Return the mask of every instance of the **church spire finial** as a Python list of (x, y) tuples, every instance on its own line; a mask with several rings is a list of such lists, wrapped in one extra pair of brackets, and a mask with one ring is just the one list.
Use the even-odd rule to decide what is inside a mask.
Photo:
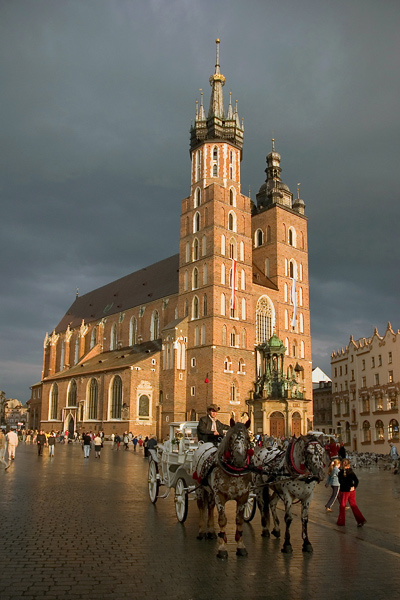
[(223, 95), (222, 88), (225, 83), (225, 77), (221, 74), (220, 70), (219, 59), (219, 47), (220, 41), (218, 38), (216, 41), (217, 46), (215, 71), (213, 75), (209, 79), (212, 90), (210, 100), (209, 112), (208, 115), (209, 117), (214, 116), (221, 119), (224, 119), (224, 114)]

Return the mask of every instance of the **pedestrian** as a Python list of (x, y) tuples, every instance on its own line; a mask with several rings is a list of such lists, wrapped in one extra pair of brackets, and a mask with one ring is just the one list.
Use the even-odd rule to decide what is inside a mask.
[(91, 446), (92, 439), (89, 433), (85, 432), (83, 436), (83, 442), (84, 458), (89, 458)]
[(49, 457), (54, 457), (55, 443), (56, 440), (54, 431), (52, 431), (49, 436), (47, 441), (48, 445), (49, 453)]
[(335, 440), (332, 438), (330, 442), (327, 446), (327, 450), (329, 454), (329, 457), (331, 461), (336, 458), (338, 458), (338, 455), (339, 447)]
[(399, 455), (396, 447), (393, 442), (390, 442), (390, 458), (392, 462), (393, 466), (393, 473), (396, 474), (399, 472), (399, 463), (400, 463), (399, 459)]
[(340, 463), (339, 459), (334, 459), (329, 467), (328, 472), (328, 476), (327, 481), (325, 487), (331, 486), (332, 492), (330, 497), (325, 506), (327, 512), (332, 512), (332, 506), (338, 497), (340, 488), (338, 476), (339, 472)]
[(147, 443), (147, 456), (150, 456), (149, 451), (149, 450), (153, 450), (156, 448), (157, 444), (157, 439), (155, 434), (153, 434), (149, 439)]
[(128, 449), (129, 451), (129, 438), (127, 432), (124, 432), (123, 440), (126, 452)]
[(137, 436), (135, 435), (132, 441), (134, 448), (134, 452), (136, 452), (136, 450), (138, 442)]
[(14, 430), (9, 430), (6, 435), (7, 442), (8, 460), (15, 460), (16, 448), (18, 445), (18, 437)]
[(43, 454), (43, 448), (46, 444), (47, 443), (46, 438), (46, 436), (42, 429), (37, 436), (37, 442), (38, 452), (38, 456), (42, 456)]
[(121, 439), (119, 435), (117, 434), (116, 433), (114, 440), (115, 445), (117, 450), (118, 451), (120, 447)]
[(139, 448), (142, 448), (143, 444), (143, 440), (141, 436), (140, 435), (138, 440)]
[(390, 442), (390, 458), (393, 462), (398, 460), (399, 458), (398, 452), (396, 447), (393, 442)]
[(10, 467), (10, 463), (5, 460), (6, 444), (6, 437), (3, 430), (1, 428), (0, 433), (0, 462), (4, 464), (6, 470)]
[(144, 456), (145, 458), (149, 456), (148, 451), (148, 444), (149, 438), (150, 437), (146, 436), (143, 442), (144, 454)]
[(102, 446), (102, 440), (99, 434), (94, 438), (95, 457), (100, 459), (100, 455)]
[(110, 437), (112, 444), (112, 448), (114, 448), (115, 435), (113, 432)]
[(341, 442), (340, 445), (338, 452), (338, 455), (340, 459), (341, 460), (345, 459), (347, 454), (346, 449), (343, 442)]
[(340, 492), (340, 501), (339, 516), (337, 522), (338, 526), (345, 526), (345, 510), (347, 502), (348, 501), (357, 522), (357, 527), (362, 527), (366, 522), (366, 520), (358, 507), (356, 503), (356, 493), (355, 491), (359, 482), (357, 477), (351, 467), (349, 459), (345, 458), (342, 462), (342, 467), (339, 471), (338, 480), (339, 478)]

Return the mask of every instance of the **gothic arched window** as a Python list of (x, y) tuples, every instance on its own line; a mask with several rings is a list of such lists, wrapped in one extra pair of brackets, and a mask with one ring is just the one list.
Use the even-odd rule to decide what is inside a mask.
[(159, 314), (157, 310), (156, 310), (152, 312), (151, 323), (151, 340), (157, 340), (159, 337)]
[(111, 407), (111, 419), (121, 419), (122, 403), (122, 382), (121, 377), (117, 375), (114, 379), (112, 384)]
[(69, 386), (67, 400), (67, 406), (77, 406), (77, 387), (75, 379), (72, 379)]
[(55, 382), (51, 388), (50, 403), (50, 410), (49, 419), (51, 420), (55, 420), (57, 419), (58, 411), (58, 386)]
[(88, 393), (88, 401), (87, 420), (97, 420), (98, 416), (98, 384), (96, 379), (92, 378), (90, 381)]
[(264, 295), (259, 298), (257, 302), (256, 313), (256, 342), (259, 344), (268, 341), (272, 337), (274, 330), (275, 314), (273, 305), (269, 297)]

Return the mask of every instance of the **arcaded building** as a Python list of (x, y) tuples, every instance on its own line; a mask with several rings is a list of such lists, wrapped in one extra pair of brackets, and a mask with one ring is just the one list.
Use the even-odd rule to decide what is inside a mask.
[(362, 452), (374, 452), (386, 454), (390, 451), (389, 442), (399, 443), (399, 405), (398, 400), (400, 392), (400, 331), (395, 332), (389, 322), (383, 335), (379, 335), (376, 327), (372, 336), (355, 340), (352, 335), (348, 345), (332, 353), (331, 357), (332, 379), (332, 415), (333, 427), (350, 450)]
[(227, 422), (232, 411), (238, 419), (246, 412), (251, 418), (253, 431), (282, 435), (305, 433), (312, 423), (312, 397), (307, 224), (304, 201), (292, 194), (281, 178), (281, 157), (273, 145), (267, 157), (266, 178), (254, 202), (242, 193), (240, 172), (244, 129), (239, 119), (237, 105), (224, 108), (223, 93), (225, 77), (220, 73), (218, 40), (215, 72), (210, 76), (211, 93), (208, 111), (204, 107), (202, 94), (190, 132), (190, 194), (181, 202), (179, 253), (77, 298), (45, 341), (41, 390), (35, 389), (41, 400), (41, 422), (44, 429), (103, 430), (106, 434), (127, 431), (143, 435), (165, 435), (170, 422), (196, 418), (205, 413), (207, 402), (216, 402), (221, 408), (220, 419)]

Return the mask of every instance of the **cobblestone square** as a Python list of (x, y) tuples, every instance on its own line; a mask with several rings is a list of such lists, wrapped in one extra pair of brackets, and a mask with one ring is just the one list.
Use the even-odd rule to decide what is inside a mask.
[(365, 528), (357, 528), (351, 511), (347, 511), (345, 528), (336, 527), (338, 503), (332, 513), (325, 513), (324, 506), (330, 492), (321, 484), (317, 487), (310, 513), (309, 536), (314, 548), (313, 554), (303, 554), (298, 505), (292, 527), (293, 555), (281, 554), (282, 540), (261, 538), (260, 516), (245, 526), (244, 539), (249, 554), (247, 558), (236, 557), (234, 537), (234, 504), (228, 507), (228, 524), (229, 558), (225, 562), (216, 559), (216, 542), (197, 541), (197, 509), (195, 501), (189, 502), (189, 517), (184, 525), (177, 522), (172, 492), (167, 499), (159, 499), (154, 506), (149, 501), (147, 487), (147, 463), (142, 452), (115, 451), (106, 443), (100, 460), (95, 460), (93, 451), (85, 461), (80, 444), (56, 445), (54, 458), (49, 459), (46, 447), (43, 457), (38, 457), (36, 446), (19, 444), (14, 464), (6, 472), (0, 471), (0, 504), (2, 542), (0, 550), (0, 600), (33, 599), (112, 600), (137, 599), (145, 600), (276, 599), (375, 599), (400, 598), (400, 478), (387, 471), (357, 469), (360, 482), (356, 499), (367, 520)]

